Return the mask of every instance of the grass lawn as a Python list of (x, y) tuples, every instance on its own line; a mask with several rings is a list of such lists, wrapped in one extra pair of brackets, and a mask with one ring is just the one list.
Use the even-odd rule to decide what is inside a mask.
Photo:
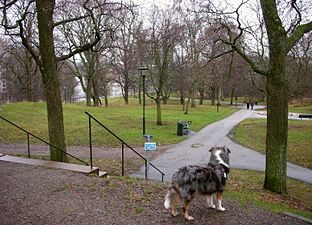
[[(127, 106), (122, 103), (120, 99), (116, 98), (107, 108), (86, 107), (83, 103), (71, 104), (64, 104), (64, 121), (66, 140), (67, 145), (82, 146), (89, 146), (88, 127), (88, 116), (83, 112), (87, 111), (101, 122), (126, 142), (133, 146), (142, 146), (143, 142), (142, 133), (142, 106), (133, 102), (134, 100)], [(218, 113), (214, 107), (207, 104), (190, 109), (189, 115), (185, 115), (177, 101), (172, 100), (166, 105), (162, 105), (162, 118), (163, 126), (156, 126), (156, 109), (155, 105), (148, 101), (146, 108), (146, 134), (150, 134), (154, 136), (154, 140), (158, 145), (163, 144), (172, 144), (177, 143), (185, 139), (185, 136), (176, 136), (177, 126), (177, 121), (184, 120), (191, 120), (192, 122), (190, 129), (194, 131), (198, 131), (207, 125), (230, 115), (237, 110), (227, 106), (222, 106)], [(1, 106), (0, 115), (13, 122), (32, 133), (48, 141), (47, 115), (45, 103), (41, 102), (34, 103), (30, 102), (20, 102), (22, 103), (6, 104)], [(27, 139), (25, 134), (4, 121), (0, 119), (0, 143), (26, 143)], [(110, 134), (94, 122), (92, 122), (93, 130), (93, 145), (98, 146), (111, 146), (113, 147), (121, 145)], [(39, 143), (38, 141), (31, 139), (31, 143)]]
[[(312, 120), (289, 120), (288, 143), (288, 160), (296, 164), (298, 164), (311, 169), (312, 167)], [(266, 119), (247, 119), (242, 122), (235, 127), (235, 139), (240, 143), (245, 146), (247, 146), (260, 152), (265, 153), (266, 127)]]
[[(277, 212), (289, 212), (303, 216), (312, 219), (312, 185), (307, 184), (289, 179), (287, 179), (287, 183), (288, 195), (278, 195), (262, 189), (264, 178), (264, 173), (254, 171), (232, 170), (231, 178), (229, 181), (229, 192), (226, 192), (226, 195), (237, 200), (246, 205), (251, 203), (262, 208)], [(288, 143), (288, 160), (292, 162), (306, 167), (312, 169), (312, 121), (308, 120), (289, 120)], [(266, 119), (248, 119), (243, 121), (235, 127), (235, 138), (240, 144), (254, 149), (265, 154), (266, 126)], [(288, 112), (312, 113), (311, 106), (299, 107), (290, 107)]]
[(292, 112), (303, 113), (308, 114), (312, 114), (312, 106), (310, 102), (310, 104), (308, 103), (301, 103), (297, 102), (299, 103), (294, 104), (296, 103), (289, 104), (289, 110), (287, 111)]
[(230, 173), (227, 188), (224, 194), (225, 198), (230, 198), (235, 200), (239, 202), (243, 205), (247, 207), (251, 204), (263, 209), (268, 210), (275, 212), (289, 212), (300, 215), (307, 218), (312, 219), (312, 185), (297, 181), (287, 178), (287, 186), (288, 194), (284, 195), (279, 195), (263, 189), (263, 183), (265, 174), (262, 172), (247, 170), (242, 170), (232, 169)]

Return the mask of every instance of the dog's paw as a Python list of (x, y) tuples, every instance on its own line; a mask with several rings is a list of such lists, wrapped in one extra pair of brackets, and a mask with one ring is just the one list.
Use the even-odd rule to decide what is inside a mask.
[(213, 204), (210, 205), (208, 205), (209, 208), (214, 209), (217, 207)]
[(221, 206), (218, 206), (217, 209), (219, 211), (225, 211), (225, 208)]
[(179, 215), (180, 214), (176, 211), (172, 211), (174, 212), (171, 212), (172, 217), (175, 217)]
[(185, 216), (185, 219), (189, 221), (195, 219), (191, 216)]

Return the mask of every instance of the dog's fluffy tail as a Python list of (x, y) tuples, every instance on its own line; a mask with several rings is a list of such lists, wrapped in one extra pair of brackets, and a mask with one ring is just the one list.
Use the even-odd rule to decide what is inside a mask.
[(165, 197), (165, 200), (164, 205), (166, 209), (169, 209), (170, 207), (170, 196), (169, 191), (168, 191)]
[(178, 196), (178, 194), (175, 187), (173, 186), (171, 186), (168, 191), (165, 197), (165, 200), (164, 205), (166, 209), (169, 209), (171, 206), (172, 201), (177, 194)]

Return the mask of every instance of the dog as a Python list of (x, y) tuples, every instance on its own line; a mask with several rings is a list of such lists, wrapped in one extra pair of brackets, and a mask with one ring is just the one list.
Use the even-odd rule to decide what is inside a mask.
[[(177, 216), (176, 206), (180, 203), (181, 199), (184, 203), (183, 208), (184, 218), (187, 220), (191, 220), (195, 219), (189, 214), (190, 203), (197, 194), (208, 196), (207, 197), (208, 208), (215, 208), (219, 211), (225, 211), (221, 203), (222, 199), (222, 194), (225, 189), (226, 182), (230, 171), (229, 162), (229, 158), (230, 150), (226, 146), (220, 147), (215, 146), (208, 151), (211, 152), (210, 160), (207, 166), (205, 167), (194, 165), (185, 166), (177, 170), (173, 175), (171, 180), (171, 184), (165, 198), (164, 206), (167, 209), (171, 208), (171, 213), (173, 217)], [(217, 202), (217, 206), (214, 205), (213, 200), (213, 194), (216, 194)]]

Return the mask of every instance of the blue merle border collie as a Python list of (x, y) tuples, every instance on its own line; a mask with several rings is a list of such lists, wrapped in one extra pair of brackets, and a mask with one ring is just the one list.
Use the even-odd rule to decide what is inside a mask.
[[(171, 213), (174, 217), (178, 215), (176, 208), (180, 201), (184, 203), (183, 208), (184, 218), (187, 220), (194, 220), (188, 213), (191, 202), (197, 194), (206, 195), (209, 208), (215, 208), (220, 211), (225, 211), (221, 203), (223, 190), (224, 192), (229, 170), (229, 156), (230, 150), (226, 146), (220, 147), (215, 146), (210, 149), (211, 154), (209, 164), (205, 167), (194, 165), (185, 166), (179, 169), (173, 174), (170, 187), (166, 195), (164, 204), (166, 209), (171, 208)], [(213, 194), (216, 194), (217, 202), (216, 207), (213, 202)]]

